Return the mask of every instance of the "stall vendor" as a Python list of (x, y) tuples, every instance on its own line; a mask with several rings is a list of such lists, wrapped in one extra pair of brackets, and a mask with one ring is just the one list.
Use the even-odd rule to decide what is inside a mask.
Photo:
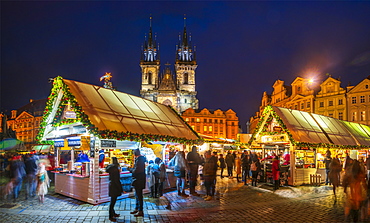
[(83, 153), (83, 151), (81, 151), (78, 156), (76, 162), (82, 162), (80, 163), (85, 162), (90, 162), (90, 161), (87, 154)]

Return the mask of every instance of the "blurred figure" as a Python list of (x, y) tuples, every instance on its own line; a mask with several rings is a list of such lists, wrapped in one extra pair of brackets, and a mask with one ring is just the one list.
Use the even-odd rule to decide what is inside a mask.
[(220, 173), (220, 177), (223, 178), (223, 172), (226, 167), (225, 158), (224, 159), (223, 154), (220, 154), (219, 156), (220, 170), (221, 168)]
[(122, 185), (120, 181), (120, 173), (121, 171), (120, 166), (118, 162), (117, 157), (112, 157), (112, 164), (108, 165), (106, 168), (106, 172), (109, 173), (109, 181), (110, 179), (109, 188), (109, 195), (111, 198), (109, 209), (109, 220), (113, 222), (117, 222), (116, 218), (120, 216), (120, 215), (115, 212), (114, 207), (118, 197), (123, 193)]
[(207, 201), (211, 200), (214, 195), (215, 191), (213, 190), (212, 192), (212, 188), (215, 181), (217, 169), (218, 168), (217, 161), (216, 157), (211, 155), (211, 151), (206, 151), (205, 154), (205, 162), (203, 168), (203, 172), (204, 184), (206, 188), (206, 195), (204, 198), (205, 201)]
[(256, 186), (257, 188), (257, 180), (258, 174), (261, 170), (261, 165), (259, 161), (258, 157), (257, 157), (253, 159), (251, 165), (251, 169), (250, 167), (252, 174), (252, 186)]
[(36, 184), (37, 186), (36, 176), (38, 168), (34, 156), (31, 154), (27, 154), (25, 160), (25, 166), (26, 176), (25, 180), (26, 194), (26, 198), (27, 200), (29, 196), (34, 197), (36, 194)]
[(99, 166), (100, 168), (104, 168), (105, 155), (104, 150), (105, 149), (101, 149), (99, 152)]
[(332, 160), (330, 151), (328, 150), (329, 152), (326, 153), (326, 157), (324, 159), (323, 163), (325, 164), (326, 176), (325, 185), (327, 185), (331, 182), (329, 180), (330, 164)]
[(367, 179), (369, 183), (370, 181), (370, 154), (369, 154), (366, 160), (366, 164), (367, 174)]
[(155, 162), (159, 167), (160, 174), (159, 175), (158, 191), (158, 197), (159, 197), (163, 196), (164, 184), (167, 180), (168, 176), (167, 178), (166, 166), (164, 162), (158, 157), (155, 160)]
[(133, 211), (129, 213), (134, 214), (135, 217), (142, 217), (144, 216), (143, 211), (143, 190), (145, 187), (146, 182), (145, 165), (146, 157), (142, 156), (139, 149), (135, 149), (134, 152), (135, 159), (135, 163), (133, 169), (131, 170), (133, 179), (132, 185), (134, 186), (135, 190), (136, 205), (134, 211)]
[(244, 185), (248, 185), (247, 180), (247, 178), (249, 178), (250, 165), (251, 163), (250, 155), (249, 155), (247, 150), (244, 150), (244, 154), (243, 152), (241, 160), (242, 164), (242, 180), (244, 181)]
[(340, 163), (338, 158), (333, 158), (331, 162), (329, 168), (330, 168), (329, 175), (329, 179), (331, 183), (333, 186), (333, 191), (335, 198), (336, 196), (336, 188), (339, 187), (340, 181), (340, 173), (342, 169), (342, 167)]
[(275, 192), (278, 188), (279, 190), (280, 182), (280, 178), (279, 180), (280, 174), (280, 162), (278, 156), (275, 155), (273, 159), (272, 160), (272, 176), (274, 183), (274, 190)]
[(39, 165), (39, 169), (37, 173), (38, 184), (37, 185), (37, 194), (39, 198), (39, 202), (41, 203), (44, 203), (44, 197), (48, 192), (49, 182), (49, 178), (47, 173), (45, 164), (41, 162)]
[(365, 172), (358, 160), (353, 160), (352, 166), (348, 167), (343, 179), (343, 183), (344, 191), (346, 195), (345, 214), (346, 218), (352, 216), (353, 222), (357, 222), (359, 220), (360, 210), (361, 212), (363, 220), (366, 216), (365, 211), (360, 209), (366, 209), (364, 204), (367, 198), (367, 184), (365, 178)]
[(154, 163), (152, 159), (151, 161), (150, 159), (149, 164), (146, 168), (146, 173), (148, 182), (148, 186), (150, 189), (151, 193), (149, 196), (150, 198), (154, 198), (158, 197), (157, 193), (159, 181), (159, 173), (160, 173), (158, 164)]
[(18, 198), (20, 190), (21, 190), (22, 186), (23, 179), (26, 175), (25, 169), (25, 165), (23, 161), (21, 160), (21, 156), (16, 155), (14, 156), (13, 157), (10, 166), (10, 177), (13, 184), (13, 188), (14, 202)]
[(194, 146), (192, 147), (192, 151), (187, 154), (187, 160), (189, 168), (189, 188), (190, 194), (196, 196), (200, 196), (198, 195), (200, 194), (196, 193), (195, 188), (197, 184), (198, 172), (199, 166), (202, 162), (199, 153), (197, 152), (197, 148), (198, 147)]
[(241, 159), (240, 154), (236, 154), (235, 162), (235, 166), (236, 176), (237, 182), (241, 182), (239, 178), (239, 176), (240, 176), (242, 172), (241, 169)]
[(176, 155), (169, 161), (169, 165), (172, 166), (174, 166), (174, 176), (177, 177), (177, 185), (178, 195), (181, 196), (188, 196), (185, 194), (186, 172), (190, 171), (189, 170), (188, 163), (186, 162), (185, 155), (184, 151), (180, 151), (176, 153)]
[(233, 177), (233, 168), (235, 160), (235, 159), (232, 153), (230, 152), (232, 151), (228, 151), (228, 155), (227, 153), (225, 160), (227, 167), (228, 172), (228, 176), (231, 180)]

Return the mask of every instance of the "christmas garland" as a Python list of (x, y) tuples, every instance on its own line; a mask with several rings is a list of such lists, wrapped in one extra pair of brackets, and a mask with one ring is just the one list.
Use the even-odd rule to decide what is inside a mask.
[[(91, 122), (89, 118), (83, 111), (82, 107), (78, 103), (74, 95), (70, 92), (69, 88), (63, 81), (62, 77), (59, 76), (54, 79), (52, 89), (47, 101), (39, 131), (38, 135), (36, 136), (36, 140), (42, 143), (48, 143), (45, 141), (41, 141), (43, 135), (44, 135), (47, 124), (46, 120), (52, 112), (55, 101), (60, 91), (63, 91), (63, 96), (59, 104), (54, 118), (51, 123), (52, 126), (59, 126), (71, 124), (78, 122), (85, 126), (90, 133), (99, 138), (104, 139), (129, 140), (130, 141), (161, 141), (172, 142), (190, 145), (198, 144), (202, 144), (204, 140), (201, 140), (197, 133), (198, 139), (194, 140), (190, 140), (185, 138), (180, 138), (172, 136), (166, 135), (145, 134), (141, 134), (128, 132), (118, 132), (115, 130), (100, 130), (93, 124)], [(61, 119), (62, 114), (65, 108), (65, 107), (70, 102), (70, 109), (76, 113), (76, 119)]]
[[(264, 118), (268, 115), (270, 115), (267, 119), (262, 129), (260, 134), (263, 135), (273, 135), (282, 133), (286, 133), (292, 145), (299, 147), (322, 148), (344, 149), (364, 149), (369, 147), (364, 145), (357, 146), (359, 145), (337, 145), (329, 143), (318, 143), (300, 142), (296, 142), (293, 138), (292, 134), (291, 134), (282, 120), (273, 109), (272, 106), (268, 105), (270, 106), (266, 106), (260, 119), (251, 138), (248, 143), (249, 147), (252, 143), (254, 139), (255, 140), (257, 139), (255, 137), (262, 125)], [(267, 129), (273, 118), (275, 119), (282, 129), (281, 133), (277, 132), (268, 132)]]

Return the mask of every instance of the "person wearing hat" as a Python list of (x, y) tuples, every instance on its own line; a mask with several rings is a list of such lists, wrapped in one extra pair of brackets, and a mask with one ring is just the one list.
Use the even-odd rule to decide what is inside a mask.
[(130, 212), (132, 215), (133, 213), (135, 217), (142, 217), (144, 216), (143, 211), (143, 190), (145, 187), (146, 183), (145, 162), (146, 160), (144, 156), (142, 156), (139, 149), (135, 149), (134, 152), (135, 159), (135, 163), (133, 169), (131, 170), (133, 179), (132, 184), (135, 190), (136, 206), (134, 211)]

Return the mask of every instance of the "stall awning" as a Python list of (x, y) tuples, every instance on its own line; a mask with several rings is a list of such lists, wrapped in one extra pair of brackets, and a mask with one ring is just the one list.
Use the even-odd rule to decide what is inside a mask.
[[(277, 116), (290, 134), (292, 138), (295, 142), (317, 144), (327, 144), (349, 146), (370, 146), (370, 127), (365, 125), (345, 121), (321, 115), (280, 107), (268, 106), (265, 111), (270, 111), (265, 113), (265, 115), (262, 120), (267, 120), (269, 115), (276, 114)], [(257, 132), (262, 130), (258, 129)]]
[[(71, 110), (78, 108), (76, 114), (78, 119), (82, 119), (81, 122), (85, 125), (93, 125), (95, 131), (102, 135), (106, 132), (113, 135), (117, 138), (125, 138), (125, 133), (132, 134), (136, 134), (132, 140), (136, 140), (137, 136), (145, 133), (145, 136), (141, 136), (141, 140), (149, 141), (165, 139), (154, 136), (159, 136), (179, 138), (189, 140), (199, 140), (198, 136), (181, 118), (177, 112), (168, 106), (122, 92), (75, 81), (63, 79), (60, 76), (54, 79), (54, 87), (52, 90), (52, 94), (47, 104), (54, 104), (53, 108), (60, 105), (65, 106), (71, 99)], [(48, 117), (47, 120), (53, 120), (53, 117)], [(56, 115), (52, 111), (51, 116)], [(81, 108), (83, 115), (78, 109)], [(53, 103), (53, 99), (58, 100)]]
[(52, 147), (52, 145), (35, 145), (37, 146), (33, 146), (32, 150), (33, 150), (37, 152), (43, 153), (44, 152), (50, 152), (50, 151)]

